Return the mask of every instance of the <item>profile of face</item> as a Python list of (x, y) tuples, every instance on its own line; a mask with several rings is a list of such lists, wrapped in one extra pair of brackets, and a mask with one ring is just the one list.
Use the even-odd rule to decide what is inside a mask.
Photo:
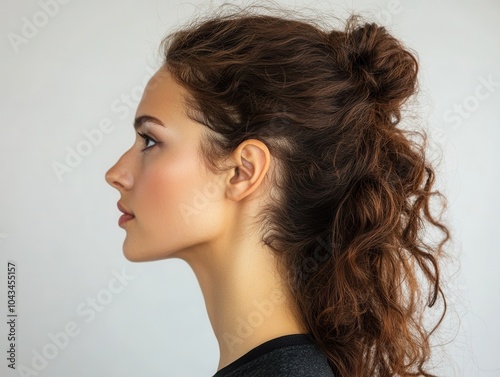
[(119, 191), (121, 197), (118, 204), (121, 211), (128, 213), (121, 217), (119, 224), (126, 232), (123, 248), (124, 256), (131, 261), (148, 261), (187, 255), (205, 247), (223, 227), (224, 211), (224, 189), (220, 184), (221, 178), (207, 169), (198, 149), (207, 128), (186, 116), (183, 97), (185, 89), (176, 83), (166, 68), (162, 66), (149, 81), (137, 109), (135, 122), (136, 132), (135, 142), (107, 172), (105, 178), (108, 183)]

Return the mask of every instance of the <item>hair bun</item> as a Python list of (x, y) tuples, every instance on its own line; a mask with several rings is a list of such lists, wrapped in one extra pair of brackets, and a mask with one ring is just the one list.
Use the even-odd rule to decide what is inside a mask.
[(350, 72), (350, 78), (355, 81), (354, 84), (362, 91), (362, 95), (367, 97), (374, 101), (380, 108), (393, 114), (399, 114), (398, 107), (416, 91), (418, 65), (417, 58), (383, 28), (374, 23), (369, 23), (359, 26), (355, 18), (351, 18), (348, 22), (344, 38), (346, 65)]

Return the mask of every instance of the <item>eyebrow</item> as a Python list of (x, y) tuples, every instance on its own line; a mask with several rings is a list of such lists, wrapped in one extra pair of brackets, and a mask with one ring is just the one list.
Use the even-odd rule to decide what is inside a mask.
[(160, 120), (152, 116), (148, 115), (143, 115), (136, 118), (135, 119), (133, 125), (135, 130), (139, 129), (143, 124), (147, 122), (151, 122), (162, 126), (165, 126)]

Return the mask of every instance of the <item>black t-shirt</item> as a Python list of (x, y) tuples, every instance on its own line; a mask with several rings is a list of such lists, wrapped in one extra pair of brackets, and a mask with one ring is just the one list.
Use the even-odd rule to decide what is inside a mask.
[(328, 364), (326, 356), (314, 343), (308, 335), (304, 334), (293, 334), (279, 337), (268, 341), (254, 348), (230, 364), (218, 371), (213, 377), (335, 377)]

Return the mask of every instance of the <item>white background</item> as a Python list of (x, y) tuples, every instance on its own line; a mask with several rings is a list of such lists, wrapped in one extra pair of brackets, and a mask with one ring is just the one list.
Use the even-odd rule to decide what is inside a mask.
[[(156, 50), (163, 35), (210, 5), (196, 0), (190, 2), (149, 0), (70, 1), (44, 18), (41, 4), (49, 2), (1, 0), (0, 23), (0, 178), (0, 314), (1, 375), (24, 375), (7, 369), (7, 323), (6, 272), (8, 259), (17, 262), (17, 365), (34, 369), (37, 376), (65, 377), (70, 376), (212, 376), (218, 363), (218, 349), (195, 277), (184, 261), (174, 260), (137, 264), (126, 261), (121, 251), (124, 231), (117, 226), (119, 193), (104, 182), (104, 173), (133, 142), (132, 121), (143, 85), (162, 61)], [(449, 198), (448, 218), (454, 239), (449, 250), (458, 262), (448, 264), (446, 285), (450, 307), (439, 337), (434, 359), (436, 373), (443, 376), (500, 376), (500, 273), (499, 218), (500, 62), (500, 2), (496, 0), (463, 1), (336, 1), (335, 7), (327, 2), (283, 1), (279, 3), (327, 10), (342, 17), (352, 9), (381, 22), (418, 53), (421, 66), (421, 121), (432, 133), (434, 150), (443, 150), (438, 186)], [(60, 181), (51, 166), (56, 162), (65, 164), (68, 152), (86, 140), (84, 133), (95, 129), (108, 118), (113, 127)], [(11, 32), (21, 36), (26, 20), (42, 25), (24, 42), (15, 47), (8, 37)], [(59, 347), (50, 335), (63, 332), (69, 325), (77, 334)], [(44, 366), (36, 362), (36, 352), (51, 356)], [(89, 300), (98, 299), (111, 301), (92, 310)], [(123, 284), (116, 281), (115, 274), (131, 276)], [(464, 109), (462, 115), (454, 111), (459, 104)], [(130, 105), (123, 103), (125, 96), (132, 97)], [(109, 283), (116, 293), (107, 293)], [(493, 82), (488, 89), (483, 82)]]

